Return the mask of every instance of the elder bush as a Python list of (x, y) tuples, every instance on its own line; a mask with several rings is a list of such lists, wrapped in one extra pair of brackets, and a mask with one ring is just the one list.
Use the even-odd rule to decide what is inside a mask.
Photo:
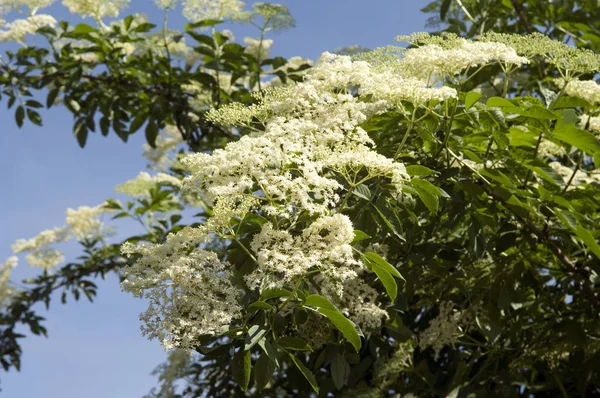
[[(24, 48), (13, 59), (37, 59), (28, 72), (55, 68), (53, 80), (36, 75), (18, 87), (23, 92), (51, 84), (76, 117), (75, 132), (93, 130), (95, 111), (100, 110), (118, 135), (127, 136), (146, 124), (147, 152), (164, 171), (153, 176), (145, 172), (117, 188), (132, 198), (126, 204), (109, 198), (99, 207), (68, 212), (67, 226), (15, 244), (15, 250), (48, 262), (31, 290), (14, 291), (6, 276), (15, 259), (4, 265), (2, 364), (17, 365), (20, 352), (13, 327), (20, 322), (40, 331), (39, 319), (27, 308), (63, 286), (93, 296), (95, 289), (88, 276), (114, 271), (121, 275), (123, 289), (148, 300), (148, 310), (141, 315), (143, 333), (172, 350), (169, 362), (158, 369), (161, 385), (153, 396), (594, 396), (599, 394), (600, 322), (598, 218), (600, 174), (600, 86), (591, 78), (600, 68), (600, 57), (593, 51), (570, 46), (539, 33), (522, 36), (489, 32), (471, 40), (452, 35), (416, 34), (396, 39), (410, 43), (409, 49), (393, 46), (349, 56), (324, 53), (313, 68), (298, 60), (262, 59), (265, 30), (293, 24), (282, 6), (258, 5), (253, 13), (238, 13), (239, 2), (222, 2), (220, 10), (236, 8), (234, 17), (256, 23), (262, 38), (245, 49), (215, 30), (211, 37), (193, 30), (216, 21), (197, 22), (186, 32), (200, 44), (184, 69), (173, 65), (165, 31), (163, 53), (147, 50), (150, 34), (134, 40), (128, 56), (123, 45), (135, 20), (96, 29), (81, 24), (72, 31), (37, 30), (49, 36), (106, 43), (111, 59), (100, 44), (91, 50), (109, 71), (94, 66), (80, 72), (69, 60), (75, 50), (69, 46), (51, 67), (44, 49)], [(109, 243), (96, 216), (100, 210), (139, 221), (147, 232), (118, 243)], [(93, 94), (92, 87), (110, 87), (118, 76), (137, 88), (150, 84), (152, 97), (136, 90), (125, 94), (106, 115), (102, 109), (103, 93)], [(61, 255), (53, 245), (71, 236), (80, 240), (86, 252), (83, 263), (51, 268)], [(180, 213), (195, 208), (197, 220), (187, 221)], [(157, 114), (151, 109), (157, 98), (167, 105)], [(89, 86), (65, 83), (66, 75)], [(175, 387), (179, 378), (187, 380), (182, 391)], [(262, 65), (276, 78), (266, 81)], [(4, 74), (18, 73), (19, 61)], [(140, 70), (159, 71), (147, 78)]]

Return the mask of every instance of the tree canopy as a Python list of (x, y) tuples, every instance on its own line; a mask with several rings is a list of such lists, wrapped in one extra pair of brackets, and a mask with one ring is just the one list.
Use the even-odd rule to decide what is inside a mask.
[[(125, 203), (108, 197), (97, 206), (68, 210), (65, 225), (12, 245), (42, 272), (19, 290), (9, 280), (17, 258), (10, 258), (2, 268), (2, 311), (0, 315), (0, 362), (6, 371), (20, 366), (19, 325), (27, 325), (34, 334), (46, 334), (42, 318), (31, 309), (36, 302), (49, 303), (54, 292), (92, 299), (97, 294), (93, 278), (114, 272), (120, 276), (122, 289), (149, 302), (141, 318), (143, 333), (170, 350), (169, 361), (157, 368), (160, 383), (150, 397), (239, 396), (300, 396), (537, 397), (600, 396), (600, 304), (599, 285), (600, 85), (593, 79), (599, 68), (596, 2), (436, 1), (424, 8), (443, 31), (396, 37), (397, 45), (376, 49), (349, 48), (336, 54), (325, 52), (315, 64), (300, 58), (269, 58), (267, 32), (295, 25), (285, 6), (259, 2), (249, 11), (240, 0), (182, 1), (184, 12), (192, 21), (181, 31), (162, 30), (136, 14), (108, 24), (105, 17), (116, 17), (128, 1), (63, 1), (71, 11), (94, 17), (97, 25), (59, 23), (36, 12), (51, 1), (0, 1), (0, 6), (28, 9), (27, 19), (7, 23), (0, 37), (23, 44), (18, 51), (8, 52), (0, 65), (2, 98), (15, 110), (16, 123), (42, 124), (38, 108), (62, 105), (74, 115), (73, 132), (81, 147), (95, 130), (127, 140), (129, 135), (145, 131), (152, 174), (145, 172), (115, 188), (130, 198)], [(226, 18), (256, 25), (260, 38), (239, 44), (219, 25)], [(143, 231), (120, 242), (112, 242), (102, 216), (116, 226), (122, 217), (138, 221)], [(63, 266), (59, 244), (68, 239), (78, 239), (84, 252), (80, 260)], [(48, 45), (27, 46), (25, 34), (43, 35)], [(158, 1), (168, 15), (176, 1)]]

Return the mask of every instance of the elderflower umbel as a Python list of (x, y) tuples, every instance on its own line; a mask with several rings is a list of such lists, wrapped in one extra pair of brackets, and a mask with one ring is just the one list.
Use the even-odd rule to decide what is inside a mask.
[[(570, 96), (583, 99), (588, 101), (591, 105), (600, 104), (600, 85), (593, 80), (570, 80), (564, 89), (565, 93)], [(561, 89), (565, 83), (565, 79), (556, 79), (557, 84)]]
[(0, 265), (0, 308), (5, 307), (7, 303), (10, 298), (14, 294), (15, 290), (10, 282), (10, 278), (11, 270), (15, 268), (18, 264), (18, 258), (15, 256), (10, 256), (4, 264)]
[(471, 318), (469, 314), (464, 311), (459, 311), (454, 309), (454, 303), (450, 302), (442, 302), (439, 306), (439, 312), (438, 316), (430, 321), (429, 327), (419, 334), (419, 346), (423, 349), (430, 347), (434, 350), (436, 358), (438, 357), (440, 352), (444, 346), (453, 345), (458, 341), (458, 337), (466, 330), (470, 327), (470, 322)]
[[(361, 278), (365, 268), (353, 249), (354, 227), (350, 219), (339, 212), (343, 195), (348, 198), (350, 187), (373, 178), (388, 180), (399, 193), (408, 177), (402, 164), (377, 152), (373, 142), (360, 125), (370, 117), (397, 107), (397, 101), (439, 101), (456, 95), (455, 90), (441, 91), (415, 79), (391, 80), (396, 92), (379, 86), (391, 85), (368, 63), (325, 53), (315, 68), (308, 71), (301, 83), (267, 90), (256, 96), (257, 104), (246, 109), (239, 105), (226, 106), (210, 113), (209, 118), (224, 124), (248, 124), (256, 118), (264, 122), (265, 130), (246, 135), (211, 153), (193, 153), (180, 160), (189, 174), (182, 182), (182, 195), (197, 198), (212, 207), (212, 215), (199, 227), (189, 227), (168, 236), (164, 244), (141, 246), (123, 245), (123, 254), (140, 254), (134, 265), (127, 269), (123, 288), (150, 300), (150, 307), (142, 316), (144, 333), (162, 340), (165, 347), (190, 347), (201, 334), (215, 334), (239, 318), (241, 309), (237, 301), (243, 290), (232, 285), (232, 266), (207, 247), (218, 238), (227, 241), (235, 238), (238, 222), (252, 215), (265, 220), (251, 238), (249, 248), (237, 242), (257, 265), (241, 279), (249, 289), (261, 291), (274, 287), (288, 288), (310, 275), (320, 287), (319, 293), (329, 298), (351, 319), (366, 329), (379, 327), (388, 314), (378, 306), (379, 294)], [(344, 89), (358, 85), (360, 98)], [(407, 89), (411, 86), (419, 87), (419, 94)], [(298, 223), (301, 216), (310, 220)], [(282, 225), (273, 219), (286, 220)]]
[(0, 31), (0, 42), (9, 42), (14, 41), (24, 45), (27, 35), (35, 34), (38, 29), (45, 26), (54, 27), (57, 22), (53, 17), (49, 15), (40, 14), (31, 16), (26, 19), (19, 19), (5, 25), (4, 24), (5, 30)]
[(28, 7), (30, 10), (30, 15), (35, 14), (37, 10), (48, 7), (57, 0), (0, 0), (0, 14), (7, 13), (11, 11), (16, 11), (23, 7)]
[(201, 335), (216, 333), (241, 315), (241, 308), (237, 301), (242, 292), (231, 284), (231, 272), (228, 268), (228, 264), (220, 261), (215, 253), (195, 247), (197, 241), (207, 238), (200, 230), (199, 234), (180, 234), (170, 239), (163, 245), (137, 245), (125, 244), (122, 249), (125, 256), (136, 253), (141, 255), (137, 262), (131, 267), (126, 268), (124, 272), (125, 279), (122, 283), (122, 289), (132, 292), (136, 296), (146, 298), (149, 302), (148, 309), (139, 316), (143, 323), (141, 331), (151, 339), (158, 338), (166, 349), (177, 348), (192, 349)]
[(94, 207), (82, 206), (75, 210), (70, 208), (66, 212), (66, 226), (43, 231), (35, 237), (28, 240), (20, 239), (13, 243), (12, 249), (15, 254), (28, 252), (26, 259), (31, 266), (47, 269), (51, 268), (64, 261), (64, 255), (51, 245), (63, 242), (73, 238), (80, 240), (98, 238), (102, 236), (107, 232), (104, 227), (104, 224), (97, 218), (109, 210), (105, 209), (103, 204)]
[(562, 177), (565, 183), (565, 184), (570, 181), (570, 184), (567, 190), (572, 190), (578, 188), (584, 188), (580, 185), (585, 184), (600, 184), (600, 173), (596, 172), (590, 172), (588, 173), (580, 169), (576, 170), (569, 167), (563, 165), (559, 162), (550, 162), (548, 165)]
[(86, 17), (91, 17), (97, 19), (102, 19), (106, 17), (117, 17), (121, 11), (128, 7), (130, 0), (100, 0), (102, 1), (94, 0), (63, 0), (63, 5), (67, 7), (71, 13), (78, 14), (85, 18)]
[(457, 75), (466, 70), (495, 62), (517, 66), (529, 63), (528, 58), (518, 56), (514, 49), (502, 43), (486, 42), (475, 42), (464, 39), (455, 47), (447, 49), (435, 44), (431, 44), (406, 50), (400, 65), (402, 72), (427, 81), (434, 75), (438, 74), (445, 75)]
[(580, 118), (580, 123), (584, 129), (586, 126), (590, 131), (596, 134), (600, 134), (600, 117), (596, 116), (582, 115)]
[(164, 130), (159, 134), (155, 142), (155, 146), (153, 149), (147, 142), (143, 146), (143, 154), (150, 163), (150, 168), (154, 170), (164, 171), (166, 170), (175, 163), (175, 153), (179, 146), (184, 142), (181, 133), (173, 126), (166, 126)]
[(356, 277), (357, 271), (362, 268), (362, 263), (355, 259), (350, 243), (354, 237), (352, 223), (346, 215), (336, 214), (332, 216), (322, 216), (315, 221), (299, 235), (294, 235), (290, 231), (277, 229), (270, 223), (264, 224), (260, 232), (254, 236), (250, 246), (257, 259), (257, 269), (245, 277), (247, 284), (253, 288), (268, 288), (285, 286), (297, 277), (312, 271), (318, 271), (324, 276), (323, 289), (331, 295), (343, 296), (343, 285), (346, 279)]
[(234, 17), (242, 11), (245, 4), (239, 0), (183, 0), (183, 16), (188, 19), (193, 21), (197, 21), (209, 19), (216, 19), (216, 20)]
[(253, 56), (258, 60), (263, 60), (269, 57), (269, 50), (273, 43), (273, 40), (269, 39), (263, 39), (262, 42), (258, 39), (253, 38), (249, 37), (244, 37), (244, 43), (246, 44), (245, 53), (249, 54)]
[(115, 187), (115, 191), (125, 194), (132, 197), (148, 197), (151, 189), (158, 185), (167, 185), (177, 187), (181, 187), (181, 181), (175, 177), (161, 172), (153, 176), (152, 176), (146, 172), (140, 172), (136, 178), (129, 180), (122, 184)]

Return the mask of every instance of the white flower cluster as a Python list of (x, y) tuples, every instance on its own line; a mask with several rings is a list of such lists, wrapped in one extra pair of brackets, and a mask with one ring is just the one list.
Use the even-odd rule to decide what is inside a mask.
[(14, 41), (23, 45), (25, 45), (25, 40), (28, 35), (35, 34), (39, 28), (48, 26), (53, 28), (57, 22), (52, 16), (43, 14), (38, 15), (33, 15), (25, 19), (19, 19), (12, 22), (0, 26), (5, 29), (0, 31), (0, 42), (9, 42)]
[(69, 9), (71, 13), (79, 14), (83, 17), (91, 17), (100, 20), (107, 17), (117, 17), (121, 11), (129, 5), (129, 0), (63, 0), (63, 5)]
[(146, 197), (150, 195), (150, 190), (159, 185), (169, 185), (177, 188), (181, 186), (181, 181), (176, 177), (160, 172), (153, 176), (146, 172), (140, 172), (136, 178), (129, 180), (122, 184), (115, 187), (115, 191), (125, 194), (132, 197)]
[(36, 11), (42, 8), (46, 8), (57, 0), (0, 0), (0, 14), (7, 13), (11, 11), (19, 11), (22, 7), (26, 7), (30, 9), (30, 15), (35, 15)]
[(179, 0), (155, 0), (155, 4), (160, 8), (164, 9), (168, 9), (172, 8), (177, 4)]
[(104, 225), (98, 218), (104, 213), (108, 211), (104, 207), (104, 203), (95, 207), (81, 206), (77, 210), (69, 208), (66, 212), (66, 226), (43, 231), (35, 237), (28, 240), (20, 239), (13, 243), (12, 249), (15, 254), (29, 252), (26, 259), (31, 266), (47, 269), (51, 268), (64, 261), (64, 255), (58, 250), (51, 245), (63, 242), (73, 238), (80, 240), (91, 238), (98, 238), (102, 236), (106, 233)]
[(585, 127), (586, 123), (588, 129), (597, 135), (600, 134), (600, 116), (596, 116), (582, 115), (581, 120), (581, 124)]
[(166, 170), (175, 163), (175, 154), (179, 146), (183, 143), (183, 138), (175, 126), (166, 126), (164, 130), (159, 134), (155, 142), (155, 149), (146, 143), (143, 146), (143, 154), (150, 163), (150, 168), (155, 170), (164, 171)]
[(215, 253), (196, 247), (202, 242), (208, 240), (209, 236), (201, 229), (187, 228), (185, 232), (170, 236), (164, 245), (135, 246), (130, 244), (124, 244), (122, 250), (125, 255), (136, 254), (141, 255), (138, 261), (124, 272), (125, 279), (122, 284), (123, 289), (131, 292), (136, 296), (146, 298), (149, 302), (149, 308), (139, 316), (143, 323), (142, 332), (150, 338), (158, 338), (163, 344), (165, 349), (178, 348), (192, 349), (201, 335), (217, 333), (241, 314), (241, 308), (237, 301), (241, 292), (232, 285), (227, 263), (222, 263)]
[[(583, 99), (594, 105), (600, 104), (600, 85), (593, 80), (570, 80), (564, 89), (565, 93), (570, 96)], [(561, 89), (565, 83), (564, 79), (556, 79), (556, 83)]]
[(429, 81), (433, 76), (442, 75), (452, 76), (457, 75), (466, 70), (496, 62), (511, 66), (519, 66), (530, 63), (527, 58), (518, 55), (514, 49), (505, 44), (493, 42), (477, 42), (461, 39), (458, 44), (450, 48), (444, 48), (435, 44), (430, 44), (406, 50), (399, 66), (404, 73)]
[(268, 58), (270, 52), (270, 48), (273, 44), (273, 40), (269, 39), (263, 39), (262, 42), (258, 39), (250, 37), (245, 37), (244, 42), (246, 45), (245, 52), (253, 56), (258, 60), (263, 60)]
[[(150, 306), (143, 316), (145, 334), (160, 338), (165, 346), (190, 347), (201, 334), (216, 333), (241, 315), (241, 308), (237, 301), (243, 291), (231, 285), (229, 265), (205, 247), (217, 236), (233, 240), (232, 219), (243, 220), (249, 212), (269, 219), (254, 236), (247, 252), (256, 262), (256, 268), (244, 277), (247, 287), (259, 291), (274, 287), (291, 287), (309, 275), (319, 284), (320, 292), (335, 302), (346, 315), (366, 329), (378, 327), (388, 314), (378, 306), (378, 292), (362, 281), (361, 273), (366, 272), (351, 246), (354, 236), (353, 225), (348, 217), (339, 213), (340, 197), (346, 185), (353, 186), (373, 178), (387, 178), (400, 192), (408, 176), (403, 165), (376, 152), (368, 135), (359, 125), (371, 116), (397, 106), (396, 99), (378, 93), (377, 85), (390, 84), (380, 79), (376, 81), (377, 73), (367, 62), (353, 62), (350, 58), (325, 54), (317, 66), (306, 74), (305, 82), (265, 92), (259, 104), (244, 114), (247, 120), (259, 113), (265, 122), (266, 130), (247, 135), (210, 154), (194, 153), (181, 160), (189, 174), (182, 183), (183, 195), (196, 196), (213, 207), (211, 217), (200, 228), (187, 228), (168, 237), (165, 244), (149, 246), (124, 245), (123, 253), (140, 255), (135, 265), (127, 270), (123, 288), (150, 300)], [(371, 100), (363, 101), (342, 88), (358, 85), (360, 94)], [(430, 92), (427, 102), (439, 95), (440, 89), (426, 87), (418, 82), (424, 92)], [(212, 114), (217, 118), (243, 111), (238, 107)]]
[(257, 269), (245, 277), (248, 286), (262, 290), (268, 288), (288, 286), (297, 278), (305, 275), (312, 271), (318, 271), (323, 279), (321, 286), (331, 296), (341, 297), (343, 293), (343, 286), (347, 279), (356, 279), (358, 270), (362, 268), (362, 263), (355, 259), (350, 244), (354, 238), (353, 227), (349, 218), (341, 214), (336, 214), (332, 216), (320, 216), (297, 236), (293, 236), (290, 231), (277, 229), (270, 223), (266, 223), (258, 234), (252, 239), (251, 247), (257, 258)]
[(580, 169), (576, 171), (573, 169), (564, 165), (559, 162), (550, 162), (548, 165), (562, 177), (565, 183), (572, 181), (571, 182), (567, 190), (572, 190), (578, 188), (584, 188), (580, 185), (585, 184), (600, 184), (600, 172), (598, 171), (587, 172)]
[(144, 398), (175, 398), (177, 395), (177, 383), (186, 376), (190, 369), (193, 357), (189, 350), (179, 349), (175, 349), (169, 352), (167, 362), (160, 365), (151, 373), (156, 376), (157, 376), (160, 383), (160, 389), (153, 388), (150, 395), (145, 396)]
[(188, 19), (194, 21), (209, 19), (224, 19), (234, 17), (243, 11), (245, 3), (239, 0), (183, 0), (183, 16)]
[(561, 146), (549, 140), (542, 139), (538, 148), (538, 155), (545, 158), (549, 158), (566, 155), (565, 149)]
[(0, 308), (6, 306), (8, 302), (15, 292), (15, 287), (11, 284), (10, 279), (11, 270), (15, 268), (18, 264), (18, 258), (15, 256), (10, 256), (4, 264), (0, 265)]
[(434, 350), (436, 358), (438, 357), (440, 352), (444, 346), (456, 344), (459, 337), (471, 327), (471, 321), (472, 315), (468, 312), (455, 310), (453, 302), (442, 302), (439, 306), (439, 312), (438, 316), (430, 321), (428, 328), (422, 331), (419, 335), (419, 346), (423, 349), (430, 347)]

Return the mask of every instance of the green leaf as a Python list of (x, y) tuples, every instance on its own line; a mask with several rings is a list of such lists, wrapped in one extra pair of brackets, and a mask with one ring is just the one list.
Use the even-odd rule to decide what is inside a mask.
[(296, 366), (300, 371), (309, 383), (315, 392), (318, 394), (319, 390), (316, 380), (313, 375), (311, 371), (300, 361), (292, 354), (290, 353), (289, 355), (291, 359)]
[(154, 121), (150, 121), (147, 125), (145, 130), (145, 134), (147, 142), (152, 148), (156, 148), (156, 139), (158, 135), (158, 127)]
[(292, 292), (288, 290), (279, 288), (275, 288), (271, 289), (267, 289), (261, 293), (261, 297), (260, 295), (261, 300), (265, 301), (269, 299), (282, 297), (286, 297), (291, 296)]
[(29, 109), (26, 109), (27, 118), (33, 123), (36, 125), (41, 126), (42, 126), (42, 120), (40, 114), (32, 109), (28, 108)]
[(363, 255), (367, 258), (371, 264), (374, 264), (383, 269), (387, 272), (396, 277), (404, 281), (404, 279), (397, 269), (375, 252), (367, 252)]
[(128, 31), (130, 28), (134, 18), (133, 15), (130, 15), (126, 17), (123, 22), (124, 22), (125, 31), (126, 30)]
[(263, 351), (274, 364), (277, 367), (279, 367), (279, 360), (277, 356), (277, 354), (271, 343), (265, 339), (263, 339), (258, 342), (258, 344), (261, 348)]
[(416, 189), (420, 189), (436, 196), (449, 198), (448, 194), (428, 181), (426, 180), (413, 178), (411, 181), (411, 185)]
[(264, 352), (259, 357), (255, 363), (254, 370), (255, 387), (260, 391), (267, 385), (271, 378), (275, 369), (275, 365)]
[(251, 351), (245, 351), (240, 348), (233, 358), (232, 365), (232, 374), (233, 378), (238, 385), (243, 391), (247, 391), (249, 385), (251, 373)]
[(21, 105), (19, 105), (16, 110), (15, 114), (15, 118), (17, 126), (20, 128), (24, 125), (23, 124), (25, 116), (25, 110), (23, 106)]
[(340, 352), (337, 352), (334, 357), (331, 364), (331, 371), (332, 379), (336, 388), (339, 390), (343, 388), (347, 384), (350, 373), (350, 366), (344, 355)]
[(144, 112), (138, 114), (132, 122), (131, 122), (129, 130), (129, 134), (133, 134), (134, 133), (141, 128), (142, 124), (143, 125), (147, 119), (148, 115)]
[(544, 179), (549, 182), (558, 186), (561, 186), (565, 183), (563, 179), (555, 170), (548, 166), (542, 165), (524, 164), (525, 167), (531, 170)]
[(368, 201), (372, 200), (371, 199), (371, 194), (370, 190), (366, 185), (362, 184), (356, 186), (353, 191), (353, 194), (359, 197)]
[(394, 226), (381, 211), (376, 205), (372, 204), (379, 216), (384, 222), (389, 229), (397, 236), (400, 237), (400, 234), (399, 234)]
[(60, 92), (59, 89), (56, 88), (49, 91), (46, 101), (46, 107), (49, 108), (53, 105)]
[(464, 104), (465, 110), (466, 110), (470, 109), (483, 95), (480, 93), (475, 91), (471, 91), (466, 94), (465, 101), (465, 106)]
[(141, 23), (133, 29), (133, 32), (141, 33), (145, 33), (148, 32), (156, 27), (156, 25), (149, 23)]
[(251, 349), (259, 340), (263, 338), (265, 334), (269, 331), (269, 328), (261, 325), (252, 325), (248, 330), (248, 334), (245, 341), (244, 350), (247, 351)]
[(411, 176), (428, 176), (436, 173), (436, 172), (427, 167), (419, 165), (410, 165), (406, 167), (406, 169), (407, 173)]
[(427, 191), (417, 187), (415, 188), (420, 199), (427, 208), (428, 208), (431, 213), (437, 213), (439, 206), (439, 198), (435, 195), (434, 195)]
[(308, 296), (307, 295), (306, 301), (305, 299), (304, 305), (308, 306), (312, 306), (320, 308), (323, 308), (336, 311), (339, 311), (329, 300), (322, 296), (317, 294), (312, 294)]
[(360, 230), (354, 230), (354, 238), (351, 244), (354, 244), (364, 240), (369, 239), (372, 237)]
[(344, 336), (352, 345), (357, 352), (360, 350), (362, 342), (360, 336), (357, 331), (354, 324), (349, 320), (340, 312), (338, 310), (334, 310), (322, 308), (321, 307), (318, 311), (329, 319)]
[(361, 344), (360, 336), (357, 331), (355, 325), (342, 314), (329, 300), (322, 296), (316, 294), (308, 295), (303, 305), (307, 306), (318, 307), (318, 312), (327, 317), (353, 346), (358, 351), (360, 350)]
[(554, 213), (565, 227), (573, 231), (576, 231), (577, 223), (577, 219), (569, 212), (563, 211), (559, 209), (555, 209)]
[(278, 339), (277, 342), (278, 345), (288, 350), (307, 351), (312, 351), (312, 349), (305, 340), (294, 336), (285, 336)]
[(384, 287), (392, 302), (396, 300), (398, 289), (397, 283), (390, 273), (384, 269), (373, 263), (372, 269), (376, 274), (379, 279), (382, 283)]
[(452, 2), (452, 0), (443, 0), (443, 1), (440, 7), (440, 21), (444, 21), (444, 19), (445, 19), (450, 6)]
[(88, 134), (88, 129), (84, 125), (80, 125), (75, 128), (74, 134), (81, 148), (84, 148), (87, 140)]
[(193, 23), (189, 23), (185, 24), (185, 31), (189, 30), (202, 27), (208, 27), (223, 23), (223, 20), (215, 19), (206, 19)]
[(593, 156), (596, 153), (600, 151), (600, 144), (595, 136), (591, 133), (585, 130), (580, 129), (573, 126), (563, 126), (560, 129), (558, 125), (552, 136), (552, 137), (575, 147)]
[(486, 105), (486, 107), (515, 107), (515, 104), (508, 100), (504, 98), (500, 97), (491, 97), (487, 100)]
[(520, 115), (537, 119), (548, 120), (554, 120), (558, 118), (558, 115), (547, 109), (541, 106), (536, 105), (529, 108), (525, 109), (518, 107), (504, 107), (503, 111), (506, 113), (512, 113)]
[(248, 308), (253, 308), (269, 310), (274, 310), (274, 307), (271, 305), (263, 301), (256, 301), (248, 305)]
[(600, 259), (600, 246), (590, 231), (584, 228), (580, 225), (576, 225), (576, 233), (579, 238), (584, 241), (589, 251), (591, 251), (596, 257)]
[(100, 119), (100, 121), (99, 122), (102, 134), (102, 135), (107, 136), (109, 132), (110, 128), (110, 119), (104, 116)]
[(215, 49), (216, 47), (216, 43), (214, 38), (210, 36), (198, 33), (194, 31), (188, 31), (187, 33), (194, 39), (200, 43), (205, 45), (210, 48)]
[(98, 31), (95, 28), (87, 24), (81, 23), (80, 23), (74, 28), (73, 33), (82, 34), (90, 33)]
[(556, 101), (553, 108), (555, 109), (580, 107), (585, 108), (590, 108), (591, 104), (587, 101), (583, 99), (574, 97), (565, 96), (563, 95)]

